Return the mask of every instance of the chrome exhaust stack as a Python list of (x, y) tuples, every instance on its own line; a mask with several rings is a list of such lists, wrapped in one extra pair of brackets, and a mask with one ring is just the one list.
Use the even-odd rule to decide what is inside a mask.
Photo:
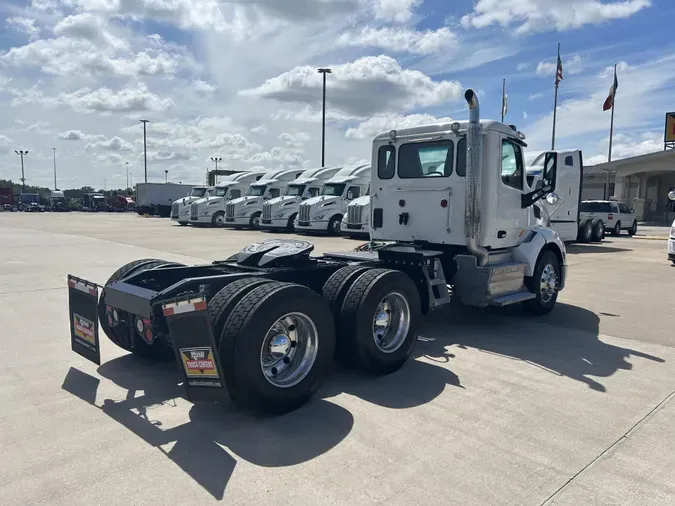
[(467, 132), (467, 166), (465, 198), (465, 225), (466, 245), (469, 253), (477, 257), (477, 266), (484, 266), (488, 263), (489, 253), (485, 248), (479, 245), (481, 233), (481, 190), (482, 154), (482, 128), (480, 124), (480, 114), (478, 96), (469, 88), (465, 93), (465, 98), (468, 104), (470, 116), (470, 123)]

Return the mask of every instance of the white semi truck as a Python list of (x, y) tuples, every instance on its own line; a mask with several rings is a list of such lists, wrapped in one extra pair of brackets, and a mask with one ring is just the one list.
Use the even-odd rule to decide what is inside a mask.
[(179, 199), (172, 203), (171, 214), (170, 218), (182, 226), (189, 224), (190, 218), (190, 204), (195, 201), (206, 196), (209, 192), (213, 190), (213, 187), (203, 186), (194, 186), (188, 195)]
[[(606, 221), (600, 217), (588, 216), (582, 212), (582, 203), (581, 199), (583, 184), (583, 156), (581, 150), (557, 151), (558, 163), (556, 178), (556, 193), (558, 198), (555, 204), (548, 203), (546, 199), (542, 199), (532, 208), (537, 219), (543, 220), (542, 224), (556, 231), (564, 242), (601, 242), (605, 236)], [(546, 152), (538, 156), (533, 163), (527, 170), (528, 183), (534, 188), (541, 180), (544, 162), (547, 155)]]
[(357, 166), (358, 167), (343, 168), (324, 184), (320, 196), (310, 198), (300, 204), (298, 214), (295, 223), (295, 231), (300, 232), (327, 232), (333, 235), (339, 235), (341, 230), (341, 221), (347, 210), (348, 204), (366, 193), (370, 183), (371, 173), (371, 167), (367, 165)]
[(112, 274), (99, 297), (98, 284), (73, 276), (68, 276), (71, 348), (94, 363), (100, 363), (98, 326), (114, 344), (143, 358), (178, 362), (182, 381), (189, 401), (225, 402), (228, 396), (239, 406), (281, 414), (298, 408), (310, 400), (326, 379), (334, 357), (372, 375), (386, 375), (400, 369), (412, 355), (425, 315), (453, 303), (479, 307), (521, 304), (528, 313), (539, 315), (551, 312), (566, 281), (566, 248), (556, 231), (531, 221), (531, 206), (543, 197), (554, 203), (558, 153), (546, 153), (541, 186), (528, 188), (523, 159), (524, 135), (498, 121), (480, 121), (478, 98), (472, 90), (465, 92), (471, 121), (434, 124), (385, 132), (373, 141), (371, 234), (375, 243), (370, 251), (345, 251), (312, 256), (313, 244), (295, 239), (270, 239), (250, 245), (225, 260), (192, 267), (161, 260), (143, 259), (127, 264)]
[(357, 238), (368, 238), (370, 234), (370, 186), (365, 195), (353, 200), (347, 207), (347, 212), (341, 222), (341, 234), (347, 236)]
[(228, 202), (226, 206), (225, 225), (230, 227), (259, 229), (261, 225), (263, 202), (282, 196), (291, 182), (300, 177), (303, 171), (295, 169), (293, 170), (276, 170), (267, 172), (258, 180), (250, 185), (245, 196)]
[(261, 227), (273, 230), (283, 229), (294, 232), (295, 227), (294, 223), (298, 213), (299, 207), (301, 202), (320, 195), (324, 183), (336, 174), (341, 167), (310, 169), (305, 171), (295, 180), (289, 184), (283, 196), (270, 199), (263, 204), (261, 219)]
[(194, 225), (205, 225), (209, 224), (218, 227), (223, 227), (225, 220), (226, 206), (229, 201), (239, 198), (246, 193), (250, 184), (260, 179), (266, 173), (261, 171), (251, 171), (247, 172), (241, 172), (227, 176), (215, 186), (215, 190), (205, 197), (196, 201), (191, 204), (190, 213), (190, 223)]

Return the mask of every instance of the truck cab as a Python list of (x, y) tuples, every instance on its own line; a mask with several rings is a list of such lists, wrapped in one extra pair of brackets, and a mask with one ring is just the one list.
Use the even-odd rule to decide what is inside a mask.
[(301, 232), (327, 232), (333, 235), (339, 235), (342, 219), (346, 212), (349, 203), (365, 194), (370, 183), (371, 169), (368, 165), (340, 169), (331, 179), (326, 181), (319, 196), (308, 199), (299, 206), (298, 216), (295, 221), (295, 230)]
[(39, 194), (31, 194), (25, 193), (20, 195), (19, 200), (19, 210), (26, 212), (44, 212), (45, 208), (41, 203)]
[(245, 196), (229, 201), (226, 206), (224, 225), (230, 227), (259, 229), (261, 225), (261, 219), (264, 202), (282, 196), (290, 183), (298, 178), (304, 171), (294, 170), (277, 170), (266, 172), (256, 181), (250, 184)]
[(350, 202), (347, 208), (347, 212), (343, 218), (341, 224), (341, 231), (343, 235), (353, 237), (368, 238), (370, 234), (370, 185), (365, 195)]
[(211, 191), (213, 187), (203, 186), (194, 186), (186, 197), (181, 198), (172, 203), (170, 219), (184, 226), (190, 222), (190, 204), (195, 201), (208, 195), (209, 191)]
[(320, 195), (324, 183), (336, 174), (341, 167), (310, 169), (303, 172), (298, 178), (289, 184), (283, 196), (270, 199), (263, 204), (261, 226), (268, 229), (283, 229), (294, 232), (295, 227), (294, 223), (298, 213), (301, 202)]
[(193, 225), (210, 225), (218, 227), (222, 227), (225, 221), (226, 207), (229, 201), (239, 198), (245, 194), (250, 184), (260, 179), (266, 173), (261, 171), (253, 172), (242, 172), (226, 176), (205, 196), (192, 202), (190, 206), (190, 223)]
[(444, 271), (444, 277), (464, 304), (477, 306), (502, 305), (524, 302), (535, 311), (547, 312), (554, 306), (558, 291), (565, 285), (565, 246), (556, 231), (531, 221), (532, 205), (548, 195), (554, 203), (558, 153), (549, 151), (544, 158), (542, 180), (534, 190), (527, 184), (524, 160), (525, 136), (514, 127), (490, 120), (480, 120), (478, 98), (471, 89), (465, 94), (471, 115), (468, 122), (440, 123), (384, 132), (374, 138), (371, 198), (371, 240), (413, 244), (443, 253), (434, 269)]
[(51, 211), (58, 212), (66, 212), (70, 210), (66, 199), (63, 191), (55, 190), (51, 192), (49, 201)]

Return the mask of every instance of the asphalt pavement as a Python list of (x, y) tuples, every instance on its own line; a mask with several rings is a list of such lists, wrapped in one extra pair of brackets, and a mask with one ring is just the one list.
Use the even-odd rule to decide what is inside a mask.
[[(497, 309), (447, 308), (431, 316), (424, 328), (413, 360), (392, 376), (368, 378), (336, 366), (319, 396), (304, 408), (282, 417), (255, 417), (228, 405), (193, 405), (184, 399), (174, 364), (149, 364), (130, 356), (103, 338), (100, 368), (69, 351), (66, 276), (69, 272), (102, 284), (118, 266), (143, 257), (194, 263), (226, 258), (249, 243), (275, 235), (259, 232), (180, 227), (167, 220), (127, 214), (42, 214), (0, 213), (0, 302), (4, 310), (0, 316), (0, 457), (0, 495), (3, 505), (48, 504), (119, 504), (354, 505), (359, 504), (566, 505), (675, 505), (675, 373), (669, 285), (675, 270), (667, 260), (665, 241), (611, 236), (601, 245), (570, 245), (568, 283), (553, 314), (540, 318), (526, 317), (516, 308)], [(316, 253), (350, 249), (360, 242), (341, 238), (315, 237)]]

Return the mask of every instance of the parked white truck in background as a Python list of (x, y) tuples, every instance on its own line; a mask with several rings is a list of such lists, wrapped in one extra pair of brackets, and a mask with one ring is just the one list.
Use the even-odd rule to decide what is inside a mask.
[(204, 198), (195, 201), (191, 204), (190, 213), (190, 223), (194, 225), (212, 225), (218, 227), (223, 227), (225, 220), (226, 206), (229, 201), (239, 198), (246, 193), (250, 184), (260, 179), (266, 173), (263, 171), (251, 171), (249, 172), (241, 172), (226, 176), (215, 186), (214, 191)]
[(270, 199), (263, 204), (261, 220), (261, 227), (269, 229), (285, 229), (289, 231), (294, 231), (295, 227), (294, 223), (298, 213), (300, 203), (305, 200), (320, 195), (324, 183), (335, 175), (341, 167), (329, 168), (310, 169), (305, 171), (295, 180), (289, 184), (283, 196)]
[(206, 196), (214, 187), (200, 186), (194, 186), (188, 195), (175, 201), (172, 205), (171, 214), (171, 219), (178, 222), (180, 225), (184, 226), (188, 224), (190, 220), (190, 204), (195, 201)]
[(154, 215), (159, 215), (163, 217), (170, 217), (173, 203), (180, 198), (187, 195), (191, 190), (194, 185), (170, 183), (138, 183), (136, 186), (136, 212), (141, 215), (147, 214)]
[(266, 201), (281, 196), (291, 182), (299, 177), (303, 171), (296, 169), (292, 170), (277, 170), (266, 172), (258, 181), (251, 183), (245, 196), (228, 202), (226, 206), (225, 225), (237, 228), (245, 228), (260, 229), (263, 204)]
[(371, 166), (367, 165), (354, 167), (341, 169), (329, 180), (325, 183), (319, 196), (308, 199), (300, 204), (297, 218), (295, 222), (295, 229), (299, 232), (327, 232), (333, 235), (340, 235), (341, 221), (347, 210), (348, 204), (366, 193), (370, 183)]
[(347, 212), (341, 222), (341, 234), (347, 236), (357, 238), (368, 238), (370, 234), (370, 186), (365, 195), (353, 200), (347, 207)]

